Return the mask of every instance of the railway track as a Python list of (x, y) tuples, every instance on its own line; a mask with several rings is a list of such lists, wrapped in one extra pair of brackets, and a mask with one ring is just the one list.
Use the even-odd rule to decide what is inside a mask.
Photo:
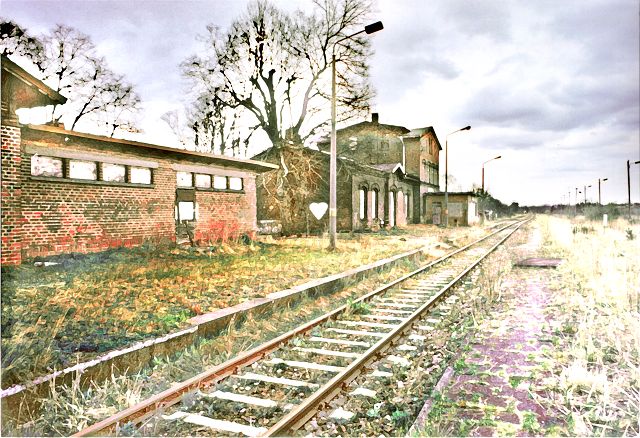
[[(90, 436), (110, 434), (125, 435), (166, 435), (277, 436), (288, 435), (299, 429), (333, 398), (347, 390), (348, 384), (364, 372), (372, 379), (389, 377), (394, 366), (408, 366), (405, 358), (388, 352), (415, 350), (424, 337), (418, 331), (429, 329), (430, 315), (436, 306), (445, 311), (455, 302), (447, 299), (447, 292), (524, 223), (526, 219), (508, 224), (489, 235), (377, 289), (354, 301), (173, 387), (79, 432), (74, 436)], [(351, 395), (372, 396), (372, 390), (358, 386)], [(331, 414), (338, 420), (348, 418), (352, 413), (339, 410)], [(380, 366), (384, 361), (390, 366)]]

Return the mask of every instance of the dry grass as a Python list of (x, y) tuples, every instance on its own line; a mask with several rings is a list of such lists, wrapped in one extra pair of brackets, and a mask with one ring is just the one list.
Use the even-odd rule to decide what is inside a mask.
[(567, 414), (572, 432), (577, 435), (620, 435), (635, 436), (640, 433), (640, 288), (640, 246), (637, 240), (628, 239), (632, 235), (638, 236), (640, 227), (619, 219), (606, 228), (596, 222), (589, 222), (579, 218), (572, 223), (567, 219), (546, 216), (538, 219), (546, 236), (548, 254), (566, 258), (566, 262), (559, 269), (562, 280), (554, 287), (553, 304), (550, 315), (554, 322), (556, 333), (567, 348), (556, 358), (561, 369), (557, 376), (557, 407)]
[(267, 239), (249, 244), (225, 244), (203, 251), (180, 250), (164, 251), (141, 248), (66, 260), (60, 265), (41, 269), (26, 265), (12, 271), (3, 272), (2, 299), (2, 357), (3, 387), (27, 380), (52, 370), (90, 359), (101, 353), (162, 334), (185, 326), (190, 317), (247, 301), (324, 276), (336, 273), (423, 246), (432, 246), (442, 240), (459, 245), (483, 233), (481, 229), (461, 228), (444, 231), (433, 226), (415, 226), (406, 230), (368, 234), (341, 235), (336, 252), (327, 252), (325, 238)]
[(40, 412), (32, 415), (29, 422), (19, 425), (3, 418), (2, 435), (34, 436), (51, 435), (67, 436), (118, 411), (131, 406), (143, 399), (168, 388), (173, 384), (187, 379), (242, 352), (250, 349), (330, 310), (347, 303), (370, 290), (373, 285), (389, 281), (415, 269), (417, 265), (412, 262), (405, 262), (400, 265), (330, 296), (305, 299), (289, 308), (279, 309), (277, 320), (267, 314), (245, 320), (242, 327), (252, 327), (251, 332), (235, 327), (232, 323), (226, 332), (215, 338), (202, 341), (169, 358), (157, 358), (152, 365), (131, 376), (114, 377), (102, 383), (94, 384), (89, 388), (82, 388), (77, 380), (69, 386), (64, 386), (52, 391), (52, 396), (45, 400)]

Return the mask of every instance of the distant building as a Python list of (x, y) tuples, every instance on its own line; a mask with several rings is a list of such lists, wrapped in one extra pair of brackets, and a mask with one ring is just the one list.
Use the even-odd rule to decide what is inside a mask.
[(255, 181), (257, 174), (278, 168), (268, 163), (238, 159), (71, 131), (58, 126), (44, 125), (39, 126), (21, 125), (15, 113), (17, 109), (65, 103), (66, 99), (8, 59), (2, 56), (2, 264), (16, 264), (33, 257), (72, 252), (93, 252), (113, 247), (139, 245), (145, 242), (173, 242), (182, 238), (202, 243), (256, 232), (256, 202)]
[[(451, 192), (448, 194), (449, 216), (449, 226), (468, 226), (477, 224), (480, 220), (478, 208), (478, 196), (473, 192)], [(443, 192), (429, 193), (426, 196), (427, 223), (431, 224), (440, 225), (444, 223), (445, 197)]]
[[(404, 127), (379, 123), (378, 113), (374, 113), (371, 121), (360, 122), (337, 131), (338, 166), (337, 181), (337, 226), (339, 231), (350, 231), (375, 229), (382, 225), (388, 227), (403, 226), (409, 223), (426, 223), (426, 194), (437, 191), (439, 178), (439, 152), (442, 148), (432, 127), (410, 130)], [(319, 221), (309, 216), (308, 205), (314, 202), (328, 202), (329, 140), (325, 139), (318, 146), (320, 151), (304, 148), (299, 152), (315, 159), (317, 179), (313, 189), (301, 203), (305, 205), (292, 213), (297, 216), (283, 221), (282, 213), (273, 207), (277, 191), (275, 187), (268, 187), (258, 184), (258, 220), (279, 220), (283, 222), (285, 233), (299, 233), (308, 229), (313, 232), (324, 231), (327, 224), (326, 217)], [(252, 158), (278, 164), (276, 150), (271, 148)], [(299, 171), (294, 167), (291, 172)]]

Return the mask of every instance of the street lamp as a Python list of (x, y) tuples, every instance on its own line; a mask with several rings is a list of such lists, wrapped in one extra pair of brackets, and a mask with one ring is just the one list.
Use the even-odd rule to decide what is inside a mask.
[(484, 168), (485, 164), (491, 161), (496, 160), (501, 158), (501, 156), (497, 156), (493, 158), (482, 163), (482, 192), (484, 193), (485, 184), (484, 183), (485, 179), (484, 175), (485, 176)]
[(600, 179), (599, 177), (598, 182), (598, 201), (599, 205), (602, 205), (601, 200), (601, 182), (604, 182), (608, 180), (608, 178)]
[(584, 188), (584, 203), (586, 207), (587, 199), (587, 188), (589, 188), (593, 186), (591, 185), (585, 185)]
[(449, 212), (448, 211), (448, 136), (458, 132), (471, 129), (471, 126), (467, 126), (457, 130), (450, 133), (446, 135), (445, 140), (445, 223), (445, 227), (448, 227)]
[[(630, 220), (631, 216), (631, 191), (630, 186), (631, 188), (630, 181), (630, 160), (627, 160), (626, 164), (627, 170), (628, 193), (628, 217)], [(634, 164), (640, 164), (640, 161), (635, 161)]]
[(362, 33), (370, 34), (382, 30), (384, 25), (380, 21), (367, 25), (363, 30), (337, 40), (333, 45), (332, 50), (332, 86), (331, 109), (331, 135), (330, 158), (330, 167), (329, 222), (329, 235), (330, 239), (329, 246), (329, 250), (335, 250), (336, 246), (337, 216), (336, 197), (337, 199), (337, 147), (336, 124), (336, 60), (335, 49), (338, 44), (344, 41)]

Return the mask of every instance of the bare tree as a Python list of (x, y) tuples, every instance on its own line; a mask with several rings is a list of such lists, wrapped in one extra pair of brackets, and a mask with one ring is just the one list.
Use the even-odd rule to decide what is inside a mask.
[(0, 18), (0, 46), (2, 49), (2, 55), (6, 56), (13, 55), (25, 56), (29, 58), (33, 61), (40, 61), (43, 50), (42, 42), (36, 37), (30, 35), (27, 30), (21, 27), (15, 22)]
[[(273, 148), (281, 148), (285, 137), (297, 144), (303, 143), (328, 125), (327, 105), (330, 89), (331, 52), (336, 40), (362, 26), (370, 10), (370, 2), (363, 0), (315, 0), (314, 11), (308, 14), (300, 11), (290, 16), (265, 0), (259, 0), (250, 4), (245, 14), (234, 22), (226, 32), (215, 26), (208, 26), (208, 34), (205, 39), (206, 49), (203, 55), (190, 56), (182, 65), (183, 72), (191, 81), (196, 94), (191, 112), (197, 142), (218, 143), (224, 150), (230, 142), (243, 142), (257, 131), (265, 133)], [(368, 68), (366, 60), (371, 53), (368, 41), (362, 37), (345, 41), (336, 47), (339, 92), (338, 101), (340, 119), (345, 120), (366, 111), (372, 94), (368, 81)]]
[(58, 25), (53, 28), (50, 33), (38, 39), (30, 36), (15, 23), (3, 21), (1, 25), (2, 29), (2, 41), (4, 53), (14, 53), (28, 56), (40, 70), (45, 81), (68, 99), (66, 104), (54, 106), (52, 117), (56, 121), (64, 119), (72, 131), (81, 120), (88, 120), (106, 126), (107, 133), (112, 137), (117, 130), (135, 130), (136, 115), (140, 110), (140, 99), (131, 85), (126, 83), (122, 75), (115, 74), (108, 66), (104, 58), (98, 56), (94, 45), (89, 36), (69, 26)]

